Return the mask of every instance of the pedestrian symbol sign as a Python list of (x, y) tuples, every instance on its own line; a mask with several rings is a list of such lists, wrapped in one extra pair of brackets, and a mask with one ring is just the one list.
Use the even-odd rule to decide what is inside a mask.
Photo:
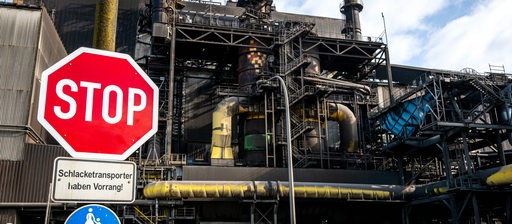
[(65, 224), (120, 224), (120, 221), (116, 214), (109, 208), (102, 205), (92, 204), (81, 207), (73, 212), (66, 220)]

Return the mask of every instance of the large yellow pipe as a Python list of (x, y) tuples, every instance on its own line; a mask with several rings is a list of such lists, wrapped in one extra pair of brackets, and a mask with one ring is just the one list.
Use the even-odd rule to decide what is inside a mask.
[(498, 170), (486, 178), (486, 184), (490, 186), (508, 185), (512, 184), (512, 163), (511, 165), (507, 165), (502, 167)]
[(329, 119), (337, 121), (340, 126), (341, 131), (340, 135), (342, 143), (342, 148), (348, 152), (355, 152), (358, 143), (357, 124), (357, 120), (353, 112), (346, 106), (342, 104), (330, 103), (328, 107), (335, 109), (335, 111), (329, 115)]
[(96, 5), (95, 24), (93, 38), (93, 48), (111, 51), (115, 51), (116, 30), (117, 22), (118, 0), (98, 0)]
[[(161, 181), (146, 185), (144, 189), (144, 196), (151, 199), (155, 198), (166, 199), (201, 198), (252, 198), (256, 197), (261, 198), (278, 197), (288, 197), (289, 193), (288, 182), (268, 181)], [(391, 200), (396, 199), (401, 195), (404, 190), (404, 186), (389, 185), (385, 186), (381, 185), (357, 184), (321, 183), (315, 183), (295, 182), (294, 187), (295, 197), (300, 198), (322, 198), (343, 199), (366, 200)]]
[(212, 137), (211, 160), (211, 165), (216, 166), (234, 166), (234, 161), (233, 150), (231, 145), (232, 133), (232, 118), (235, 114), (245, 112), (243, 105), (239, 102), (245, 100), (245, 98), (237, 97), (229, 97), (220, 102), (216, 107), (213, 113), (212, 124)]

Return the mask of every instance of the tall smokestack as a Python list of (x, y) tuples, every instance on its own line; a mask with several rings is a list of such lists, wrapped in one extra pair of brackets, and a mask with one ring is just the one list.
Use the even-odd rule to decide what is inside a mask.
[(345, 25), (341, 32), (351, 39), (362, 40), (362, 36), (359, 15), (363, 8), (362, 0), (344, 0), (344, 4), (340, 7), (340, 11), (345, 17)]
[(168, 39), (169, 35), (168, 16), (165, 10), (168, 6), (167, 1), (163, 0), (153, 0), (151, 1), (152, 9), (152, 23), (153, 21), (152, 30), (152, 36), (154, 37), (158, 37)]

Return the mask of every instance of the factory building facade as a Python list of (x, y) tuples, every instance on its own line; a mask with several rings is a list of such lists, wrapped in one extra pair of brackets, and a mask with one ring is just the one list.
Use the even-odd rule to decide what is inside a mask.
[[(505, 223), (511, 222), (510, 154), (512, 138), (512, 93), (510, 76), (502, 67), (490, 66), (490, 72), (481, 73), (468, 69), (449, 71), (390, 64), (387, 44), (379, 37), (362, 36), (359, 13), (364, 13), (361, 0), (344, 0), (340, 4), (341, 19), (284, 13), (274, 8), (272, 0), (237, 0), (223, 4), (210, 1), (141, 0), (137, 1), (118, 1), (116, 51), (129, 54), (159, 88), (158, 132), (127, 159), (137, 164), (136, 200), (129, 204), (105, 203), (125, 223)], [(55, 202), (49, 199), (54, 158), (70, 156), (36, 120), (41, 72), (81, 46), (92, 47), (96, 1), (46, 1), (1, 2), (0, 7), (0, 106), (0, 223), (64, 223), (67, 217), (84, 203)]]

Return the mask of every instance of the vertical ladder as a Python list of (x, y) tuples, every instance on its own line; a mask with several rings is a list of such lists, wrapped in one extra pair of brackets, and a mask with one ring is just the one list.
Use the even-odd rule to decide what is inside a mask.
[[(275, 112), (274, 98), (275, 100), (274, 92), (265, 92), (264, 98), (265, 122), (265, 126), (266, 134), (265, 138), (266, 144), (265, 143), (266, 155), (266, 167), (276, 167), (276, 159), (275, 155), (276, 144), (275, 119), (275, 115), (274, 110)], [(269, 138), (270, 135), (270, 140)]]

